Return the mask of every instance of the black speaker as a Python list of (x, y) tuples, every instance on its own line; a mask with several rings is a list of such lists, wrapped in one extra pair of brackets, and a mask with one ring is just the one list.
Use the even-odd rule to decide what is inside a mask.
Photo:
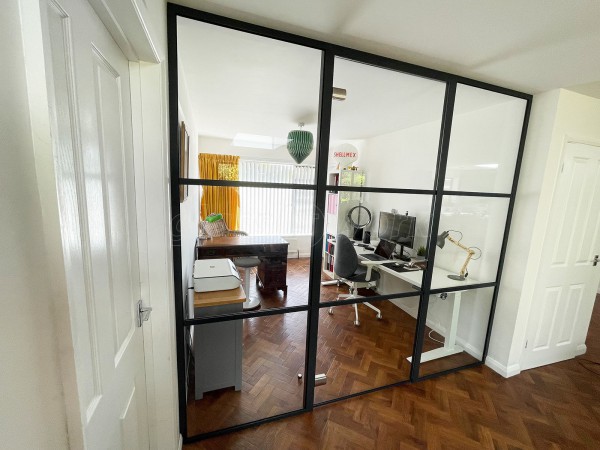
[(354, 228), (353, 239), (353, 240), (357, 241), (361, 241), (363, 238), (363, 228)]
[(370, 244), (371, 231), (365, 231), (363, 234), (363, 243), (368, 244)]

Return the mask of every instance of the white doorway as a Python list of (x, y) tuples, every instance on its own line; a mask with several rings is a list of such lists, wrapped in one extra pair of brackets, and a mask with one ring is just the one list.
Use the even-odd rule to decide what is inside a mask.
[(600, 277), (600, 263), (593, 263), (600, 251), (600, 147), (583, 143), (566, 142), (552, 202), (550, 220), (544, 241), (526, 336), (526, 346), (521, 359), (522, 369), (528, 369), (572, 358), (585, 352), (585, 341)]
[(131, 100), (129, 81), (129, 62), (86, 0), (44, 0), (41, 5), (50, 109), (53, 153), (67, 289), (79, 413), (78, 423), (85, 448), (149, 448), (143, 332), (138, 323), (138, 302), (141, 296), (135, 198)]

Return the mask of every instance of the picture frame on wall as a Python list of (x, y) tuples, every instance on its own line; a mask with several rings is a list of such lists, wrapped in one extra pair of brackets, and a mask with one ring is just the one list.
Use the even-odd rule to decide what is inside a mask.
[[(184, 122), (182, 120), (180, 130), (180, 178), (189, 178), (189, 136)], [(188, 185), (180, 185), (179, 190), (180, 199), (180, 203), (184, 202), (188, 196)]]

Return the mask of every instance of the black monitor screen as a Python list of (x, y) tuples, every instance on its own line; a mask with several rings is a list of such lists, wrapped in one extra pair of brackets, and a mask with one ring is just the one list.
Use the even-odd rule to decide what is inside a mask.
[(386, 239), (397, 243), (406, 247), (412, 248), (414, 244), (414, 239), (416, 218), (412, 216), (397, 214), (386, 212), (380, 212), (378, 235), (379, 239)]

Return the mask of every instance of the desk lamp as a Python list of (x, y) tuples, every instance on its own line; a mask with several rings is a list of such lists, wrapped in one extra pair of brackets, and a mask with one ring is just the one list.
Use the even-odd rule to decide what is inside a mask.
[[(467, 267), (469, 262), (473, 257), (476, 252), (472, 248), (477, 248), (481, 254), (481, 250), (476, 247), (471, 248), (467, 247), (460, 242), (462, 240), (462, 232), (455, 230), (449, 230), (443, 232), (437, 236), (437, 240), (436, 243), (438, 247), (443, 248), (445, 244), (446, 239), (462, 249), (467, 252), (467, 256), (460, 270), (459, 275), (448, 275), (448, 278), (459, 281), (465, 281), (468, 274)], [(448, 232), (453, 231), (461, 234), (461, 238), (458, 241), (452, 238)], [(477, 259), (482, 255), (480, 255)]]

